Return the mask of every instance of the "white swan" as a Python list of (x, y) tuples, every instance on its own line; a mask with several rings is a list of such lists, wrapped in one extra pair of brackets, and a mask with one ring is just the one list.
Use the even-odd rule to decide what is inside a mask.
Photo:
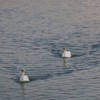
[(63, 50), (63, 52), (62, 57), (65, 58), (70, 58), (72, 56), (70, 51), (68, 49), (67, 51), (65, 47)]
[(22, 69), (21, 72), (20, 82), (29, 82), (30, 81), (27, 75), (25, 75), (25, 69)]

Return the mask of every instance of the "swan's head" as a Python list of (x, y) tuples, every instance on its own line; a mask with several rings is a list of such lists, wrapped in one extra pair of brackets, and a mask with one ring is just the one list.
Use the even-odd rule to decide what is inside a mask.
[(21, 74), (25, 74), (25, 69), (23, 69), (25, 68), (21, 69)]
[(21, 68), (21, 72), (25, 72), (25, 71), (24, 67), (22, 70)]
[(68, 49), (64, 48), (62, 49), (65, 51)]
[(69, 51), (69, 49), (65, 48), (63, 48), (63, 51)]

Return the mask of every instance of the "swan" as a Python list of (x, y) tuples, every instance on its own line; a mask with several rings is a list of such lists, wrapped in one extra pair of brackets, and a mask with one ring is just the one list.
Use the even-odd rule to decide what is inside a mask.
[(70, 58), (72, 56), (70, 51), (68, 49), (67, 51), (65, 47), (63, 50), (63, 52), (62, 57), (65, 58)]
[(30, 81), (27, 75), (25, 75), (25, 69), (22, 69), (21, 72), (20, 82), (29, 82)]

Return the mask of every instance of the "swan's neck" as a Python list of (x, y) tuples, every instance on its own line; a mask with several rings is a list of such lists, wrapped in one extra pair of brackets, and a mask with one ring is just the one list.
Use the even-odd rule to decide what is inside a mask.
[(22, 72), (21, 75), (24, 76), (25, 74), (25, 72)]

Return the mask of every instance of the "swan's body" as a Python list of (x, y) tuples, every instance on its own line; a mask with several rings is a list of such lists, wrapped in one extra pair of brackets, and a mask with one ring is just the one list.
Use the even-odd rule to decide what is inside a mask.
[(64, 58), (70, 58), (72, 56), (70, 51), (68, 50), (65, 49), (67, 48), (64, 48), (62, 56)]
[(20, 82), (29, 82), (29, 79), (27, 75), (25, 75), (25, 69), (22, 69), (21, 72)]

